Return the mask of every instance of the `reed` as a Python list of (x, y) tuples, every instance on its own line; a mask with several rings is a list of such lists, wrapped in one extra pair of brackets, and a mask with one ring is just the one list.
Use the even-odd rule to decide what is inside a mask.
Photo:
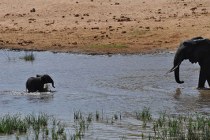
[(26, 61), (34, 61), (35, 59), (35, 57), (32, 51), (31, 53), (26, 52), (24, 56), (19, 58), (22, 59)]
[(142, 126), (144, 129), (147, 125), (147, 122), (152, 120), (152, 116), (150, 112), (150, 109), (145, 107), (144, 107), (142, 111), (137, 111), (136, 114), (136, 119), (142, 121)]
[(97, 122), (98, 120), (99, 122), (100, 116), (100, 115), (98, 111), (96, 111), (95, 117)]
[(192, 114), (188, 116), (182, 115), (177, 115), (177, 116), (161, 114), (159, 118), (153, 122), (153, 133), (154, 131), (152, 138), (154, 139), (158, 138), (165, 139), (172, 139), (170, 138), (177, 139), (192, 139), (196, 140), (205, 139), (209, 137), (210, 135), (210, 128), (209, 124), (210, 118), (206, 116), (196, 114)]
[(0, 118), (0, 134), (11, 134), (18, 133), (23, 134), (21, 133), (26, 133), (28, 128), (28, 124), (23, 120), (21, 119), (20, 115), (18, 115), (10, 116), (9, 114), (7, 115), (6, 115)]
[[(74, 125), (68, 125), (44, 113), (34, 114), (30, 114), (23, 117), (19, 114), (13, 115), (8, 114), (0, 117), (0, 135), (15, 135), (16, 139), (21, 139), (25, 135), (27, 139), (34, 139), (36, 140), (41, 139), (64, 140), (68, 139), (73, 140), (83, 139), (89, 129), (93, 129), (95, 127), (90, 127), (97, 123), (106, 123), (108, 127), (113, 123), (112, 127), (118, 126), (119, 122), (122, 119), (121, 114), (117, 114), (111, 115), (111, 117), (104, 120), (99, 116), (103, 116), (103, 111), (101, 115), (97, 110), (95, 114), (91, 113), (85, 114), (79, 111), (74, 113)], [(139, 134), (129, 134), (130, 136), (134, 136), (138, 139), (148, 139), (152, 140), (163, 139), (178, 139), (183, 140), (187, 139), (200, 140), (208, 140), (210, 137), (210, 117), (203, 115), (199, 114), (175, 115), (168, 114), (164, 112), (159, 114), (159, 117), (153, 119), (149, 108), (145, 108), (141, 111), (135, 112), (131, 115), (134, 119), (138, 120), (143, 128), (137, 127)], [(74, 128), (71, 134), (67, 133), (70, 127)], [(136, 126), (141, 126), (141, 125), (137, 124)], [(124, 135), (123, 138), (127, 138)]]
[(146, 121), (150, 121), (152, 118), (152, 114), (151, 116), (150, 109), (145, 107), (144, 107), (142, 111), (138, 111), (136, 112), (136, 116), (137, 120)]
[(48, 115), (44, 113), (39, 113), (38, 115), (32, 114), (30, 114), (24, 117), (20, 117), (22, 116), (18, 114), (14, 115), (10, 115), (8, 114), (4, 116), (0, 117), (0, 135), (16, 135), (16, 139), (20, 139), (19, 136), (19, 135), (23, 136), (24, 135), (30, 135), (26, 137), (29, 137), (37, 140), (40, 139), (51, 139), (56, 140), (60, 139), (64, 140), (67, 139), (66, 132), (64, 125), (61, 122), (54, 119), (50, 119), (49, 115)]

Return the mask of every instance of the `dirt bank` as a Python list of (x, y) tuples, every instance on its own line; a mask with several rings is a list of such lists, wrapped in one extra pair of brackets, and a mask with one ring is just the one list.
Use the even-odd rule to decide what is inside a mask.
[(175, 50), (180, 41), (197, 36), (201, 36), (210, 38), (209, 30), (210, 30), (210, 0), (122, 0), (43, 0), (35, 0), (31, 1), (17, 0), (0, 0), (0, 47), (3, 48), (17, 49), (38, 50), (44, 50), (79, 53), (94, 53), (98, 54), (109, 53), (143, 53), (167, 50)]

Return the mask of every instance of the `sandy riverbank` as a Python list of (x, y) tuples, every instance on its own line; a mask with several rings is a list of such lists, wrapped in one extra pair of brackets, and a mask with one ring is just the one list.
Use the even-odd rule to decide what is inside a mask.
[(35, 0), (31, 1), (17, 0), (0, 0), (0, 48), (35, 50), (45, 50), (78, 53), (92, 53), (96, 54), (117, 53), (144, 53), (168, 50), (175, 50), (181, 41), (197, 36), (201, 36), (210, 38), (209, 30), (210, 30), (210, 0), (123, 0), (51, 0)]

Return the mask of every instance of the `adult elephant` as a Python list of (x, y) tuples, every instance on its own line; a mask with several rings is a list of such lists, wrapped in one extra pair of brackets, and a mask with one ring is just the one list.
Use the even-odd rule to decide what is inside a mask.
[(174, 60), (174, 65), (172, 69), (168, 72), (174, 72), (176, 82), (180, 84), (184, 83), (184, 81), (181, 81), (179, 77), (179, 67), (183, 60), (187, 59), (192, 63), (198, 63), (200, 66), (200, 71), (198, 85), (198, 89), (206, 88), (205, 87), (205, 83), (207, 80), (209, 87), (210, 85), (210, 40), (202, 37), (196, 37), (189, 40), (187, 40), (181, 43), (175, 55)]
[(53, 84), (52, 85), (52, 87), (56, 88), (54, 86), (54, 82), (50, 76), (46, 74), (44, 75), (37, 75), (36, 77), (32, 77), (28, 78), (27, 82), (26, 83), (26, 88), (28, 91), (29, 92), (37, 92), (35, 91), (43, 92), (47, 90), (44, 88), (44, 84), (49, 83)]

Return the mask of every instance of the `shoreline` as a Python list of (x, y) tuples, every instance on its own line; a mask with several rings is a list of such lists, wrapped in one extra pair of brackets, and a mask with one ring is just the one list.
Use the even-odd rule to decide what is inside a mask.
[(19, 50), (33, 50), (40, 51), (63, 52), (83, 54), (101, 55), (104, 54), (140, 54), (170, 51), (175, 51), (178, 47), (179, 43), (197, 36), (201, 36), (206, 38), (210, 38), (210, 24), (210, 1), (204, 0), (197, 0), (193, 1), (189, 0), (176, 0), (172, 1), (160, 0), (158, 2), (151, 0), (131, 0), (133, 1), (122, 0), (118, 2), (115, 0), (106, 0), (102, 1), (96, 0), (86, 0), (88, 1), (76, 0), (69, 1), (65, 0), (50, 0), (44, 1), (40, 0), (32, 1), (26, 1), (2, 0), (0, 3), (0, 48)]
[(149, 51), (139, 52), (133, 53), (117, 52), (112, 53), (110, 52), (102, 52), (104, 53), (98, 52), (80, 52), (64, 51), (60, 51), (50, 50), (46, 50), (30, 49), (18, 48), (14, 48), (4, 47), (0, 46), (0, 50), (13, 51), (22, 52), (20, 51), (29, 52), (43, 52), (60, 53), (74, 54), (79, 55), (92, 55), (90, 56), (99, 55), (105, 55), (109, 56), (116, 55), (147, 55), (154, 54), (171, 53), (175, 53), (176, 50), (155, 50)]

